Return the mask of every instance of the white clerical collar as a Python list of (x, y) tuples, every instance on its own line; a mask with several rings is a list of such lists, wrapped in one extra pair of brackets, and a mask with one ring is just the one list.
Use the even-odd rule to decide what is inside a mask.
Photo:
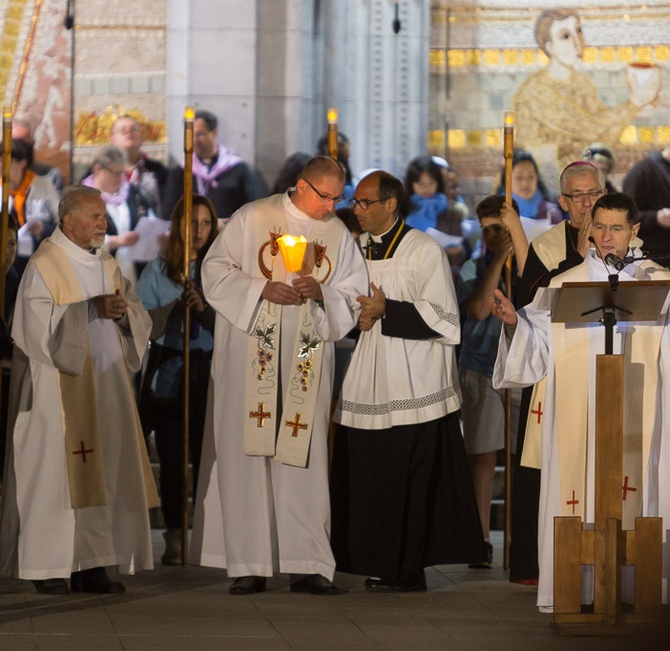
[(396, 217), (395, 221), (389, 229), (383, 233), (378, 235), (372, 235), (370, 232), (370, 236), (373, 241), (373, 242), (378, 243), (378, 244), (382, 242), (382, 238), (392, 231), (396, 226), (398, 222), (399, 217)]
[(291, 197), (292, 191), (296, 188), (290, 188), (282, 197), (283, 206), (287, 212), (287, 213), (296, 218), (301, 220), (318, 221), (328, 221), (331, 216), (330, 214), (326, 215), (322, 220), (317, 220), (306, 213), (296, 206)]
[(52, 242), (64, 250), (69, 255), (73, 258), (85, 262), (89, 262), (100, 258), (102, 248), (92, 249), (84, 249), (72, 241), (63, 233), (63, 232), (59, 225), (53, 232), (49, 238)]

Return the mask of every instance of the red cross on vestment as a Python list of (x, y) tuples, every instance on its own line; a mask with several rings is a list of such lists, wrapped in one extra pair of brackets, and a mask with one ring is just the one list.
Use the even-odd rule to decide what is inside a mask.
[(572, 512), (574, 515), (575, 511), (575, 504), (579, 504), (579, 500), (575, 500), (575, 492), (573, 489), (572, 494), (572, 500), (567, 501), (566, 504), (571, 505), (572, 505)]
[(298, 437), (298, 430), (301, 429), (306, 430), (309, 426), (305, 423), (301, 423), (300, 420), (301, 416), (300, 412), (296, 412), (296, 417), (295, 415), (294, 421), (286, 421), (286, 425), (292, 428), (292, 432), (291, 437)]
[(265, 419), (273, 418), (271, 412), (264, 412), (264, 403), (260, 402), (258, 404), (258, 411), (254, 412), (249, 412), (249, 418), (253, 418), (257, 419), (257, 427), (262, 428), (264, 424)]
[(83, 463), (86, 463), (86, 454), (89, 453), (93, 453), (93, 449), (86, 449), (83, 441), (80, 441), (80, 449), (72, 452), (73, 455), (82, 455), (82, 459)]
[(542, 403), (538, 401), (538, 405), (537, 410), (531, 410), (531, 413), (537, 415), (537, 424), (541, 424), (541, 418), (543, 414), (542, 407)]
[(637, 488), (628, 485), (629, 477), (630, 476), (626, 476), (622, 487), (623, 493), (623, 501), (626, 501), (627, 496), (627, 492), (630, 491), (636, 492)]

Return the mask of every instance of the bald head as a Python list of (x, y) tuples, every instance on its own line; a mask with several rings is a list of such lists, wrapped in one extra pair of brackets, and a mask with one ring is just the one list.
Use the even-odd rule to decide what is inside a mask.
[(335, 178), (343, 183), (345, 179), (345, 173), (340, 163), (329, 157), (325, 156), (315, 156), (308, 161), (302, 171), (299, 178), (306, 179), (311, 182), (317, 181), (327, 176)]
[(342, 194), (345, 180), (345, 174), (340, 164), (329, 157), (317, 156), (308, 161), (301, 173), (294, 191), (291, 195), (291, 200), (302, 212), (315, 219), (323, 219), (334, 213), (335, 205), (345, 198)]

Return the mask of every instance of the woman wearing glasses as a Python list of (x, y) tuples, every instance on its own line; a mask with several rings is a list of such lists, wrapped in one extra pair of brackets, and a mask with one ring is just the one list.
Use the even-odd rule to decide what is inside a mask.
[(127, 181), (125, 169), (126, 165), (126, 153), (121, 149), (113, 145), (109, 145), (100, 149), (93, 161), (92, 174), (82, 180), (82, 185), (98, 189), (101, 193), (101, 197), (105, 203), (108, 215), (108, 226), (105, 247), (115, 255), (123, 274), (134, 286), (143, 266), (134, 262), (129, 249), (138, 241), (139, 236), (134, 230), (140, 218), (148, 214), (149, 208), (139, 191)]

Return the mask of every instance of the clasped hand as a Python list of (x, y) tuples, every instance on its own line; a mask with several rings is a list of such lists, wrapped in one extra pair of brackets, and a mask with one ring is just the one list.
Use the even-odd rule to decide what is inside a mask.
[(360, 330), (365, 331), (370, 330), (376, 321), (385, 316), (386, 298), (382, 289), (377, 287), (373, 282), (370, 285), (372, 294), (370, 297), (362, 296), (357, 296), (357, 301), (361, 304), (362, 308), (358, 326)]
[(105, 294), (96, 296), (89, 299), (96, 311), (98, 318), (105, 318), (117, 320), (122, 318), (126, 313), (128, 305), (118, 288), (114, 294)]
[(268, 281), (265, 286), (262, 293), (263, 298), (271, 302), (284, 305), (301, 305), (306, 299), (310, 298), (316, 301), (323, 301), (323, 295), (320, 283), (312, 276), (306, 275), (294, 279), (291, 285), (281, 282)]
[(187, 281), (183, 294), (183, 300), (186, 307), (191, 308), (196, 312), (201, 313), (206, 309), (206, 303), (202, 293), (197, 289), (192, 281)]

